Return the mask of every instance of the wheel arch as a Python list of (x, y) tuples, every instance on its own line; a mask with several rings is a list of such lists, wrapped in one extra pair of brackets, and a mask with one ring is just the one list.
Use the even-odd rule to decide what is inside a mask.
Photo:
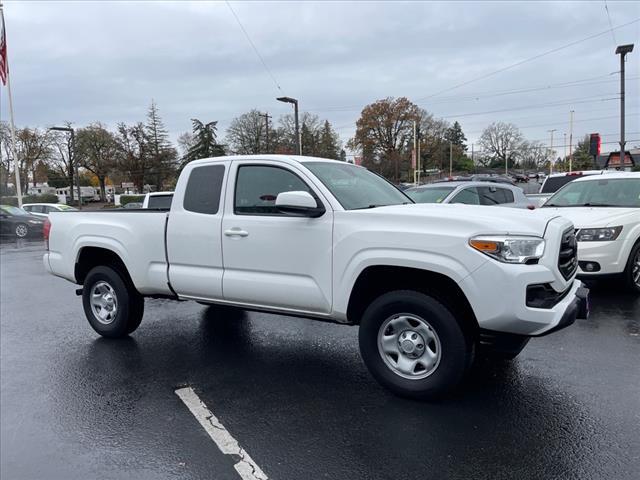
[(408, 267), (387, 265), (375, 265), (366, 267), (358, 276), (350, 293), (347, 310), (347, 318), (349, 323), (358, 324), (366, 308), (374, 299), (387, 292), (398, 290), (414, 290), (435, 297), (453, 311), (467, 333), (474, 334), (478, 331), (478, 323), (474, 312), (464, 292), (455, 280), (444, 274), (424, 269)]
[(96, 266), (104, 266), (111, 267), (119, 273), (130, 287), (135, 289), (134, 285), (128, 270), (124, 262), (118, 253), (107, 248), (94, 246), (86, 246), (81, 248), (78, 252), (77, 258), (74, 269), (74, 276), (78, 284), (83, 284), (89, 271)]

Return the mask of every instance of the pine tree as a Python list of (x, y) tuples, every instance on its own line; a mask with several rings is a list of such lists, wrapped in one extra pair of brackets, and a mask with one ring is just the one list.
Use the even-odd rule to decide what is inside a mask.
[(183, 159), (183, 166), (187, 163), (193, 160), (221, 156), (225, 156), (225, 151), (224, 146), (217, 143), (217, 121), (213, 121), (206, 124), (197, 119), (192, 119), (193, 139), (194, 142)]
[(151, 178), (155, 180), (156, 186), (158, 190), (162, 190), (163, 181), (175, 174), (177, 153), (168, 139), (168, 133), (159, 115), (156, 103), (152, 100), (147, 116), (147, 121), (145, 127), (145, 132), (147, 137)]
[(456, 146), (460, 147), (460, 150), (464, 151), (468, 148), (465, 143), (467, 139), (463, 132), (460, 124), (456, 120), (453, 125), (448, 129), (445, 135), (446, 140)]
[(328, 120), (325, 120), (319, 136), (319, 156), (331, 159), (340, 159), (340, 147), (337, 133), (333, 129)]

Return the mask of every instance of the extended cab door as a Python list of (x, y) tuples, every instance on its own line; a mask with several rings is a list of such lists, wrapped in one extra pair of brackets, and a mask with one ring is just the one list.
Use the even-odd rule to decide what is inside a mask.
[(216, 161), (208, 164), (187, 165), (180, 177), (172, 203), (168, 221), (166, 238), (169, 267), (169, 279), (174, 290), (179, 296), (204, 299), (222, 299), (222, 282), (223, 270), (222, 257), (221, 226), (223, 214), (223, 198), (222, 193), (228, 172), (230, 161)]
[[(222, 222), (224, 270), (223, 288), (225, 300), (258, 306), (282, 308), (314, 313), (329, 313), (332, 305), (331, 281), (333, 212), (329, 204), (313, 184), (308, 172), (302, 167), (276, 161), (233, 161), (225, 201), (225, 214)], [(327, 211), (319, 218), (300, 217), (279, 212), (275, 206), (276, 197), (281, 191), (308, 191)]]

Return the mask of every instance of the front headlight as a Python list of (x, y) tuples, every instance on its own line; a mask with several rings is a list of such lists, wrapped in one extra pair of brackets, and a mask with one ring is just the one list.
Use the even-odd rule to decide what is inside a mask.
[(589, 229), (580, 229), (576, 237), (577, 241), (581, 242), (592, 241), (612, 241), (616, 240), (619, 236), (622, 230), (623, 226), (615, 226), (617, 227), (612, 227)]
[(469, 240), (469, 245), (473, 248), (499, 261), (506, 263), (523, 264), (533, 260), (537, 260), (542, 257), (545, 247), (545, 243), (544, 239), (537, 237), (515, 236), (498, 236), (489, 235), (474, 237)]

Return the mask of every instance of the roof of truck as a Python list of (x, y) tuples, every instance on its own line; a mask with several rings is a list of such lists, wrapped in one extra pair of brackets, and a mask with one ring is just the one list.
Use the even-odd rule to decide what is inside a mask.
[(214, 157), (191, 161), (190, 164), (209, 163), (212, 161), (223, 161), (246, 160), (282, 160), (302, 163), (309, 162), (332, 162), (344, 164), (345, 162), (323, 158), (307, 156), (272, 154), (260, 154), (256, 155), (238, 155)]

